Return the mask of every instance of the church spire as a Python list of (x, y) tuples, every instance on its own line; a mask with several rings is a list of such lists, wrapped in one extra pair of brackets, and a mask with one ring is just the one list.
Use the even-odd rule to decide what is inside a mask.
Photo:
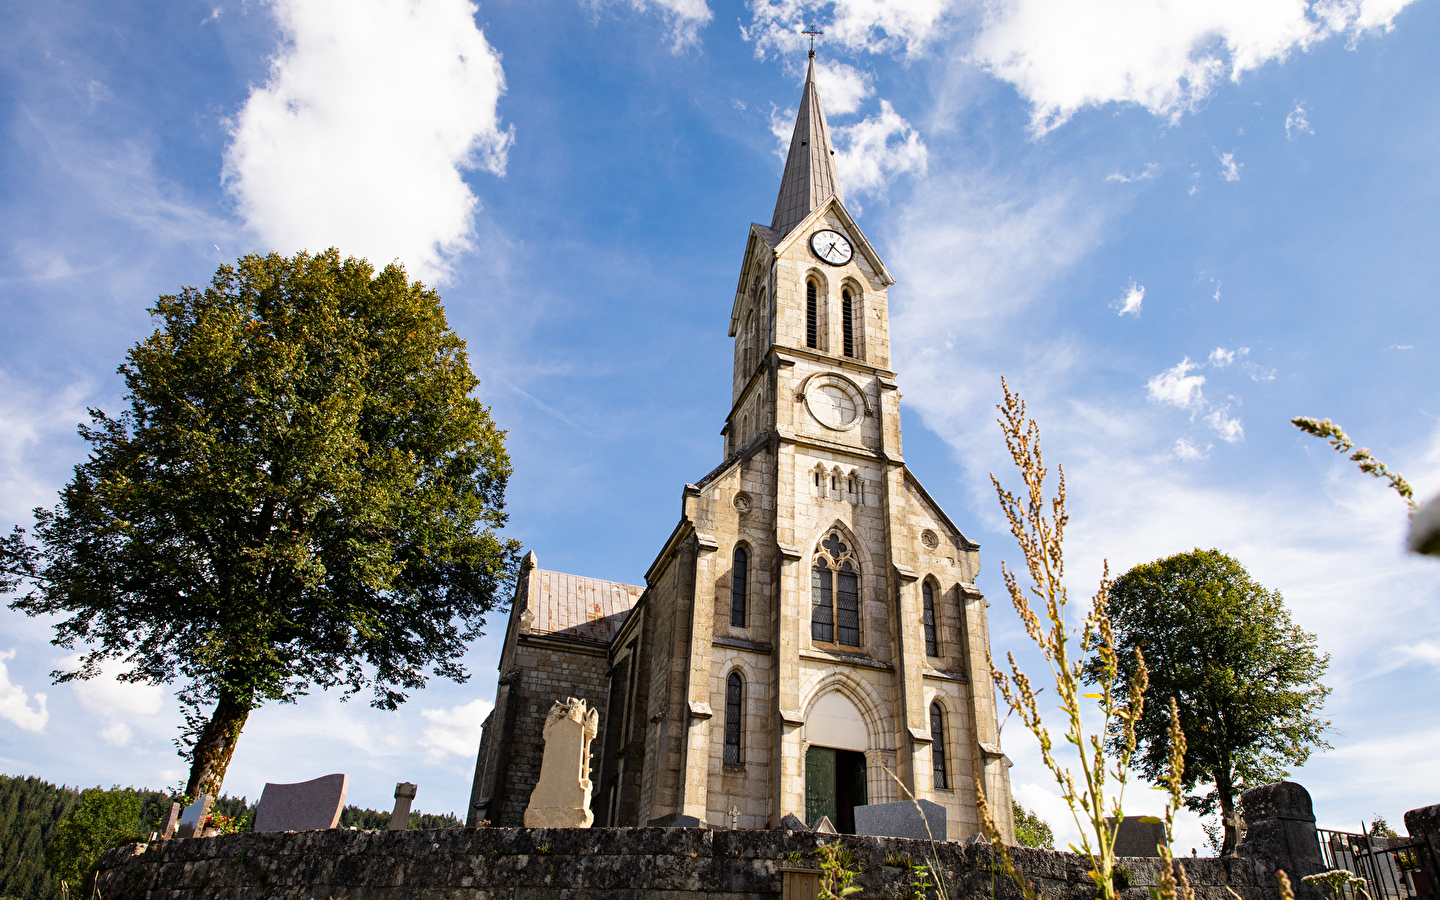
[(828, 128), (816, 85), (814, 54), (812, 49), (804, 88), (771, 226), (772, 230), (783, 236), (832, 195), (841, 198), (841, 191), (834, 166), (834, 152), (828, 134)]

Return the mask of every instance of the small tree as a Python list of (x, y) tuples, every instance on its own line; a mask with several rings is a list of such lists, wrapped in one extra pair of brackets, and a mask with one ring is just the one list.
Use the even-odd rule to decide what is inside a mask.
[(45, 852), (46, 865), (59, 880), (66, 884), (72, 895), (80, 895), (84, 883), (95, 869), (101, 855), (108, 849), (143, 838), (141, 816), (143, 798), (139, 792), (129, 789), (114, 788), (108, 791), (97, 787), (82, 792), (78, 805), (58, 825), (54, 839)]
[(33, 616), (68, 615), (56, 625), (55, 645), (89, 647), (75, 670), (52, 673), (58, 682), (94, 677), (106, 659), (123, 659), (129, 682), (181, 683), (189, 728), (178, 743), (192, 764), (185, 793), (217, 795), (248, 712), (269, 700), (288, 702), (314, 688), (343, 687), (347, 695), (372, 686), (378, 708), (392, 709), (426, 681), (426, 669), (458, 681), (467, 677), (458, 659), (513, 580), (519, 546), (497, 536), (510, 467), (501, 432), (471, 393), (476, 386), (461, 339), (448, 328), (439, 297), (392, 264), (380, 272), (333, 249), (315, 256), (246, 256), (234, 267), (221, 265), (209, 287), (161, 297), (152, 312), (159, 326), (121, 365), (130, 408), (116, 419), (96, 409), (80, 432), (92, 448), (53, 510), (36, 510), (35, 545), (18, 529), (0, 547), (5, 589), (27, 581), (34, 589), (10, 606)]
[[(1113, 677), (1116, 686), (1129, 683), (1135, 650), (1143, 648), (1152, 691), (1176, 699), (1187, 748), (1184, 757), (1184, 790), (1193, 791), (1198, 783), (1214, 785), (1207, 793), (1185, 797), (1186, 806), (1199, 814), (1219, 813), (1224, 831), (1220, 854), (1232, 855), (1238, 840), (1237, 797), (1244, 788), (1284, 777), (1286, 766), (1302, 764), (1315, 748), (1329, 748), (1321, 737), (1330, 723), (1318, 717), (1329, 688), (1319, 683), (1330, 658), (1318, 652), (1315, 637), (1293, 624), (1279, 593), (1259, 585), (1237, 561), (1218, 550), (1195, 550), (1134, 567), (1111, 586), (1111, 618), (1116, 637), (1118, 670)], [(1169, 770), (1169, 715), (1159, 705), (1146, 708), (1135, 727), (1135, 767), (1153, 781), (1161, 781)], [(1128, 735), (1112, 727), (1111, 744), (1121, 749)], [(1102, 674), (1092, 665), (1092, 677)]]
[(1054, 849), (1053, 833), (1049, 824), (1034, 812), (1026, 809), (1017, 802), (1012, 801), (1016, 841), (1022, 846), (1043, 849)]

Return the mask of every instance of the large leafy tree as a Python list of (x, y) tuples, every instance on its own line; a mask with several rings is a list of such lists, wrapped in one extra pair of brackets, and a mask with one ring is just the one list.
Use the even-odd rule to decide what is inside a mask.
[[(1198, 549), (1137, 566), (1116, 580), (1110, 591), (1110, 609), (1120, 665), (1115, 677), (1117, 686), (1128, 684), (1140, 649), (1149, 671), (1149, 696), (1160, 700), (1147, 704), (1136, 729), (1139, 748), (1133, 763), (1147, 778), (1158, 782), (1168, 771), (1169, 696), (1175, 698), (1186, 743), (1183, 781), (1188, 809), (1204, 815), (1219, 812), (1224, 831), (1221, 855), (1232, 854), (1239, 838), (1236, 802), (1241, 790), (1285, 776), (1285, 767), (1304, 763), (1313, 749), (1329, 748), (1323, 737), (1330, 723), (1319, 716), (1328, 688), (1319, 682), (1330, 660), (1317, 649), (1316, 638), (1293, 623), (1280, 594), (1257, 583), (1237, 560), (1219, 551)], [(1211, 788), (1196, 794), (1197, 785)]]
[(161, 297), (152, 311), (157, 327), (121, 364), (129, 408), (116, 418), (96, 409), (79, 431), (91, 448), (52, 510), (37, 509), (33, 540), (18, 529), (0, 544), (5, 569), (1, 589), (31, 588), (10, 606), (31, 615), (60, 616), (53, 644), (85, 648), (76, 669), (52, 673), (58, 682), (94, 677), (106, 660), (123, 660), (130, 682), (178, 683), (190, 724), (178, 743), (192, 764), (186, 792), (217, 794), (248, 713), (267, 701), (289, 701), (314, 689), (373, 690), (372, 705), (391, 710), (432, 673), (461, 681), (467, 676), (458, 659), (513, 583), (519, 546), (498, 536), (510, 467), (501, 432), (471, 393), (477, 385), (462, 342), (449, 328), (438, 296), (392, 264), (381, 271), (332, 249), (318, 255), (252, 255), (218, 269), (209, 287)]

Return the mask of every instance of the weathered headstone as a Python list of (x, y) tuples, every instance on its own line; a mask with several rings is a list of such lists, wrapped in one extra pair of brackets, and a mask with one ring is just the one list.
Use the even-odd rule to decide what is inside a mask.
[(1240, 799), (1246, 831), (1236, 850), (1238, 856), (1267, 859), (1288, 872), (1297, 885), (1300, 877), (1320, 871), (1324, 867), (1311, 798), (1306, 789), (1297, 783), (1282, 781), (1253, 788), (1244, 792)]
[(925, 799), (858, 806), (854, 807), (856, 835), (863, 835), (940, 841), (947, 840), (947, 828), (945, 807)]
[(160, 833), (160, 840), (168, 840), (175, 836), (179, 821), (181, 807), (178, 802), (172, 802), (170, 809), (163, 827)]
[(417, 793), (417, 785), (407, 782), (403, 782), (396, 785), (394, 796), (395, 802), (388, 828), (391, 831), (403, 831), (408, 829), (411, 804)]
[(213, 802), (213, 797), (203, 794), (198, 797), (196, 801), (184, 809), (180, 817), (176, 832), (176, 837), (187, 838), (201, 836)]
[(348, 775), (332, 774), (304, 782), (283, 784), (266, 783), (256, 810), (253, 831), (258, 832), (302, 831), (334, 828), (338, 823), (348, 787)]
[(828, 816), (822, 816), (814, 825), (813, 832), (828, 834), (839, 834), (831, 822)]
[(524, 817), (525, 827), (591, 827), (593, 815), (589, 808), (592, 785), (589, 778), (590, 744), (598, 732), (598, 711), (588, 710), (584, 700), (571, 697), (555, 703), (549, 712), (543, 729), (544, 747), (539, 780), (531, 795)]
[[(1119, 824), (1115, 840), (1114, 852), (1116, 856), (1129, 857), (1159, 858), (1158, 846), (1165, 841), (1165, 826), (1163, 820), (1153, 816), (1125, 816)], [(1107, 817), (1107, 825), (1114, 829), (1115, 823), (1113, 817)]]
[(808, 831), (809, 829), (801, 819), (792, 813), (788, 813), (781, 819), (781, 828), (788, 831)]

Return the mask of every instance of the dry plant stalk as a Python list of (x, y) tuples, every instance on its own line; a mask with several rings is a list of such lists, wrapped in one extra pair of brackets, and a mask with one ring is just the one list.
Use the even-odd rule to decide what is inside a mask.
[(1172, 696), (1169, 700), (1170, 710), (1168, 772), (1163, 782), (1170, 795), (1165, 812), (1165, 841), (1157, 847), (1162, 862), (1156, 885), (1151, 891), (1153, 900), (1195, 900), (1195, 891), (1189, 882), (1184, 867), (1175, 862), (1172, 851), (1174, 822), (1175, 816), (1183, 801), (1183, 777), (1186, 740), (1179, 722), (1178, 705)]
[(1343, 430), (1329, 419), (1319, 420), (1309, 417), (1296, 417), (1291, 420), (1292, 424), (1309, 434), (1326, 440), (1340, 453), (1350, 453), (1349, 459), (1357, 463), (1362, 472), (1387, 480), (1389, 484), (1407, 503), (1412, 513), (1418, 508), (1411, 487), (1402, 475), (1390, 470), (1372, 455), (1367, 448), (1355, 449), (1353, 442)]
[[(1136, 747), (1135, 725), (1141, 716), (1148, 675), (1142, 655), (1137, 651), (1136, 674), (1121, 697), (1113, 689), (1118, 670), (1114, 636), (1107, 610), (1109, 586), (1108, 563), (1077, 637), (1065, 622), (1068, 599), (1064, 584), (1063, 538), (1068, 519), (1063, 466), (1058, 469), (1058, 485), (1053, 499), (1045, 499), (1046, 470), (1040, 448), (1038, 423), (1027, 417), (1025, 404), (1003, 379), (1004, 402), (997, 407), (1008, 448), (1027, 488), (1021, 497), (1006, 491), (992, 473), (992, 480), (1014, 536), (1023, 552), (1031, 581), (1027, 596), (1013, 572), (1001, 562), (1008, 594), (1029, 635), (1044, 655), (1054, 680), (1059, 706), (1068, 719), (1064, 739), (1077, 747), (1082, 784), (1078, 784), (1070, 768), (1057, 762), (1050, 734), (1042, 721), (1036, 690), (1009, 653), (1010, 675), (991, 664), (992, 674), (1004, 699), (1039, 743), (1043, 760), (1056, 780), (1081, 833), (1081, 848), (1070, 848), (1089, 857), (1092, 879), (1102, 900), (1114, 900), (1115, 840), (1123, 814), (1121, 803), (1128, 778), (1128, 765)], [(1035, 890), (1013, 864), (981, 787), (977, 785), (982, 823), (996, 853), (1027, 900), (1034, 900)], [(1098, 732), (1086, 735), (1082, 721), (1082, 698), (1096, 699), (1104, 719)], [(1092, 653), (1098, 655), (1102, 672), (1099, 693), (1082, 693), (1082, 674)], [(1105, 734), (1116, 721), (1124, 740), (1115, 760), (1105, 758)], [(1107, 781), (1113, 780), (1119, 787), (1107, 804)], [(1044, 619), (1031, 607), (1031, 596), (1039, 603)]]

